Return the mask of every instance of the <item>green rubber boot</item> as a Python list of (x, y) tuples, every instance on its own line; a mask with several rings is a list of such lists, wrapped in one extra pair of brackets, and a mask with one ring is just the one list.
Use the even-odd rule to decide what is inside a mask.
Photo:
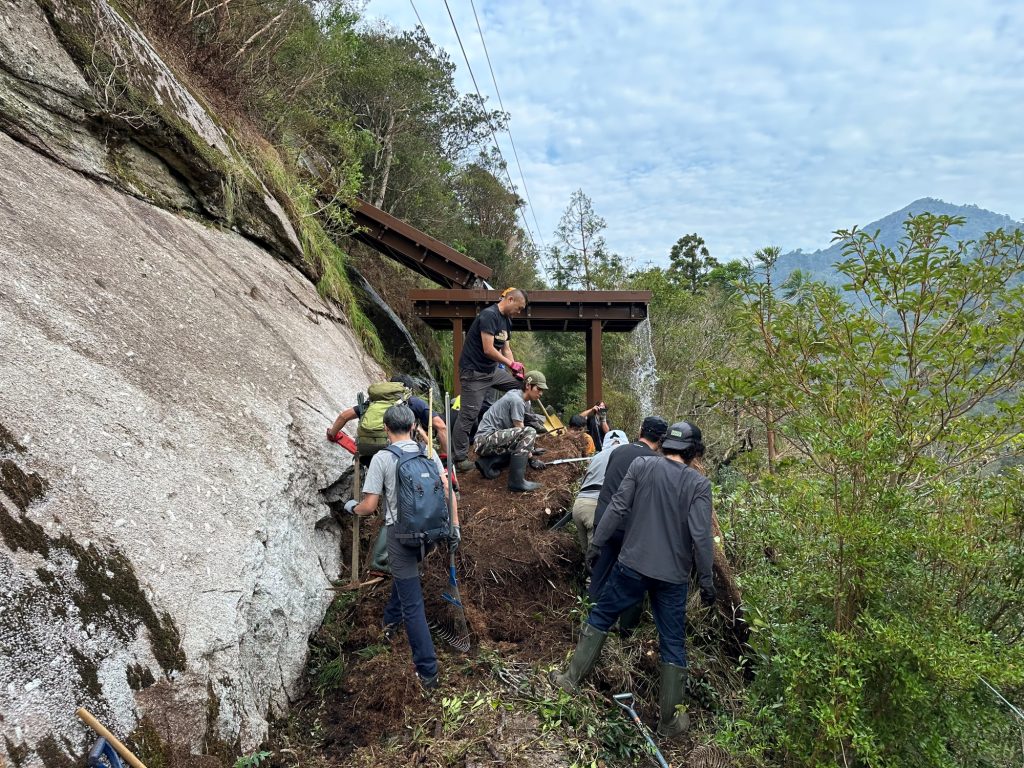
[(387, 527), (382, 525), (372, 552), (370, 570), (386, 574), (391, 574), (388, 556), (387, 545)]
[(659, 736), (673, 738), (681, 736), (688, 732), (690, 723), (688, 714), (676, 708), (684, 702), (688, 672), (687, 668), (669, 663), (660, 663), (660, 681), (659, 700), (660, 716), (657, 731)]
[(579, 684), (588, 676), (595, 666), (608, 633), (597, 630), (589, 624), (584, 623), (581, 637), (570, 661), (568, 668), (565, 672), (551, 671), (550, 678), (552, 683), (563, 690), (572, 691), (578, 690)]

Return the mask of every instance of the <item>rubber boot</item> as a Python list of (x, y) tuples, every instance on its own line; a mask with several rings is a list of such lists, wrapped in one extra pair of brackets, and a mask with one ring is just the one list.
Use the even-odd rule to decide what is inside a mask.
[(369, 569), (386, 575), (390, 575), (391, 571), (388, 558), (387, 541), (387, 527), (382, 525), (373, 549)]
[(475, 466), (480, 472), (484, 479), (491, 480), (496, 479), (500, 474), (500, 469), (496, 468), (495, 465), (500, 455), (489, 455), (491, 456), (480, 457), (475, 461)]
[(660, 681), (659, 700), (660, 716), (657, 731), (660, 736), (670, 738), (682, 736), (689, 730), (689, 715), (684, 711), (678, 711), (677, 706), (683, 704), (686, 687), (688, 671), (686, 667), (682, 667), (669, 663), (660, 663)]
[(512, 457), (509, 472), (508, 482), (507, 486), (509, 490), (519, 492), (527, 492), (534, 491), (542, 487), (541, 484), (535, 483), (525, 480), (525, 471), (527, 466), (528, 456), (524, 454), (517, 454)]
[(576, 691), (583, 680), (588, 676), (595, 666), (608, 633), (593, 628), (589, 623), (584, 623), (581, 637), (565, 672), (552, 671), (549, 678), (552, 683), (563, 690)]

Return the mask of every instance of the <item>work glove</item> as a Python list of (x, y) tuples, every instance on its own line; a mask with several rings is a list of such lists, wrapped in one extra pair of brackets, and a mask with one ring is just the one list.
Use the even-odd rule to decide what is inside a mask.
[(542, 470), (546, 468), (546, 464), (539, 460), (531, 457), (528, 461), (530, 467), (535, 470)]
[(600, 556), (600, 549), (592, 545), (588, 549), (586, 556), (586, 562), (588, 571), (592, 571), (596, 563)]
[(715, 604), (717, 597), (715, 587), (700, 587), (700, 597), (702, 605), (709, 607), (713, 606)]
[(451, 552), (457, 551), (460, 545), (461, 539), (461, 533), (460, 526), (452, 526), (448, 539), (448, 545)]
[(359, 502), (353, 498), (345, 503), (344, 508), (345, 512), (350, 515), (355, 515), (355, 508)]
[(520, 362), (517, 361), (510, 364), (509, 368), (512, 374), (517, 378), (524, 381), (525, 375), (525, 369), (524, 365)]

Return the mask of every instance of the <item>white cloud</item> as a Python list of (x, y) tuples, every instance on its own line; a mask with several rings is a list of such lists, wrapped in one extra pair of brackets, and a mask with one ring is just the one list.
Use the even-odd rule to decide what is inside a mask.
[[(719, 259), (743, 257), (765, 244), (811, 249), (827, 245), (834, 228), (866, 223), (925, 196), (978, 205), (1019, 218), (1023, 215), (1024, 139), (1024, 53), (1018, 43), (1024, 31), (1024, 5), (1001, 1), (831, 4), (810, 3), (661, 2), (652, 8), (632, 8), (613, 0), (546, 3), (535, 0), (475, 0), (541, 232), (548, 242), (573, 189), (583, 188), (607, 222), (609, 246), (641, 262), (664, 260), (672, 243), (684, 233), (699, 232)], [(473, 89), (443, 2), (420, 0), (415, 3), (430, 35), (458, 63), (460, 88)], [(448, 0), (481, 89), (497, 104), (469, 0)], [(407, 29), (417, 23), (409, 0), (371, 0), (366, 13)], [(512, 162), (507, 139), (502, 148)]]

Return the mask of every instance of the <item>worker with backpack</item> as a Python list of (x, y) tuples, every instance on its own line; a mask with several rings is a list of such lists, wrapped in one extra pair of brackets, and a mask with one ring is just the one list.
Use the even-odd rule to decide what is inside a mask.
[(327, 439), (336, 443), (341, 437), (344, 426), (351, 421), (358, 419), (357, 436), (357, 453), (365, 465), (380, 450), (387, 447), (388, 443), (383, 423), (383, 414), (391, 406), (397, 404), (407, 404), (414, 413), (418, 432), (425, 439), (431, 424), (441, 446), (445, 445), (447, 440), (447, 426), (441, 415), (432, 412), (427, 402), (413, 394), (415, 384), (409, 375), (397, 374), (388, 381), (375, 383), (367, 389), (368, 399), (360, 392), (357, 404), (341, 412), (327, 432)]
[(351, 500), (344, 506), (348, 513), (363, 516), (375, 514), (382, 498), (388, 555), (393, 576), (391, 596), (384, 609), (383, 622), (385, 635), (390, 637), (404, 624), (418, 678), (423, 688), (429, 690), (437, 686), (438, 672), (436, 655), (426, 619), (418, 565), (428, 551), (441, 542), (446, 542), (451, 549), (458, 548), (461, 539), (456, 501), (454, 494), (448, 509), (447, 474), (436, 454), (427, 457), (426, 449), (413, 440), (415, 417), (409, 406), (398, 404), (387, 408), (382, 419), (388, 442), (387, 449), (378, 451), (372, 458), (363, 488), (362, 501)]

